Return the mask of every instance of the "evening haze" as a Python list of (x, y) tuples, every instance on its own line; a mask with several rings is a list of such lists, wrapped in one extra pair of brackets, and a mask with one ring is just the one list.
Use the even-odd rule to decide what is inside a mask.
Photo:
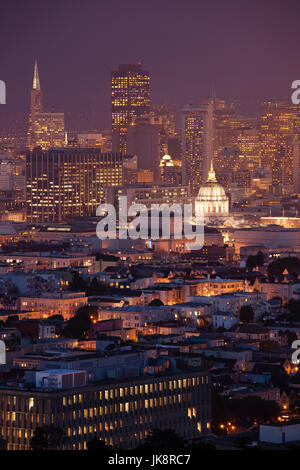
[(134, 63), (141, 61), (144, 69), (151, 71), (151, 103), (174, 103), (178, 111), (186, 103), (200, 101), (209, 97), (214, 86), (217, 97), (240, 103), (240, 112), (251, 114), (257, 111), (261, 101), (268, 98), (289, 99), (291, 81), (300, 78), (300, 65), (299, 54), (300, 34), (299, 23), (300, 5), (297, 0), (277, 1), (184, 1), (172, 0), (156, 1), (101, 1), (97, 0), (73, 1), (67, 0), (44, 2), (33, 0), (13, 1), (2, 3), (0, 20), (1, 60), (1, 79), (7, 83), (7, 105), (0, 110), (2, 119), (7, 112), (28, 112), (34, 59), (38, 58), (41, 83), (47, 108), (64, 111), (71, 114), (90, 112), (90, 121), (85, 125), (101, 128), (110, 128), (110, 73), (121, 63)]

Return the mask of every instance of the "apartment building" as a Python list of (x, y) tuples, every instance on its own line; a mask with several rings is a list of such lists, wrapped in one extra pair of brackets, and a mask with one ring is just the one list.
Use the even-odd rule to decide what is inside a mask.
[(62, 315), (66, 321), (67, 320), (74, 315), (78, 308), (87, 304), (88, 300), (84, 292), (73, 292), (61, 291), (63, 292), (49, 293), (47, 292), (38, 297), (19, 297), (19, 306), (20, 310), (32, 310), (41, 312), (41, 317), (46, 318), (53, 315)]

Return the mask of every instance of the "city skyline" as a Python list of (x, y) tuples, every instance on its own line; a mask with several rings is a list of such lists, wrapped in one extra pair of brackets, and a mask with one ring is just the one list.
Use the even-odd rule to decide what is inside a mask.
[(0, 387), (0, 451), (98, 450), (102, 463), (156, 467), (166, 464), (199, 463), (197, 454), (205, 450), (300, 450), (300, 159), (300, 121), (299, 0), (210, 0), (170, 0), (146, 2), (139, 0), (43, 0), (13, 0), (2, 7), (0, 23)]
[[(33, 60), (38, 59), (43, 87), (47, 95), (46, 107), (65, 111), (84, 112), (98, 107), (94, 127), (109, 128), (110, 111), (110, 73), (118, 64), (142, 62), (144, 68), (152, 73), (152, 103), (166, 102), (175, 104), (177, 111), (186, 104), (209, 98), (214, 87), (219, 98), (240, 103), (241, 113), (252, 115), (257, 112), (260, 102), (266, 99), (290, 99), (292, 81), (298, 78), (300, 72), (297, 57), (297, 46), (299, 35), (296, 19), (299, 6), (294, 0), (287, 3), (284, 9), (281, 2), (244, 3), (242, 7), (234, 0), (226, 8), (226, 22), (224, 6), (218, 0), (208, 3), (191, 2), (187, 10), (181, 2), (164, 2), (154, 23), (154, 16), (158, 9), (144, 5), (143, 10), (138, 9), (135, 1), (129, 6), (117, 1), (109, 5), (90, 1), (81, 16), (82, 6), (77, 2), (64, 2), (59, 6), (41, 5), (32, 0), (25, 6), (20, 2), (12, 2), (4, 7), (1, 17), (1, 35), (4, 47), (1, 53), (1, 78), (7, 83), (7, 105), (0, 110), (1, 115), (6, 112), (27, 112)], [(33, 7), (39, 21), (27, 16)], [(120, 44), (113, 33), (115, 29), (124, 40)], [(16, 37), (11, 35), (17, 25), (20, 34)], [(149, 20), (143, 29), (145, 15), (149, 16)], [(20, 46), (24, 52), (20, 55), (15, 55)], [(110, 20), (115, 27), (107, 31)], [(61, 20), (67, 16), (69, 21)]]

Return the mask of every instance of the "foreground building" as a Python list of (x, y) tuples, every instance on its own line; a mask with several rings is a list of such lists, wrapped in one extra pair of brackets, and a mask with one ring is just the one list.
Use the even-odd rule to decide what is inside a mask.
[[(202, 370), (177, 374), (136, 378), (134, 380), (117, 383), (99, 383), (99, 385), (70, 386), (64, 389), (63, 385), (55, 385), (55, 379), (50, 387), (49, 380), (40, 380), (41, 371), (35, 386), (28, 390), (7, 386), (0, 388), (0, 438), (6, 440), (8, 450), (29, 450), (31, 438), (37, 426), (53, 425), (65, 430), (67, 440), (58, 447), (67, 450), (82, 450), (86, 448), (86, 443), (93, 438), (100, 438), (110, 444), (129, 449), (135, 448), (147, 435), (152, 428), (173, 429), (185, 439), (194, 439), (210, 432), (211, 416), (210, 375)], [(74, 371), (72, 382), (67, 378), (65, 382), (73, 383), (84, 381), (84, 372)], [(66, 371), (52, 371), (53, 378), (57, 377), (57, 383), (64, 383), (63, 375)], [(68, 376), (73, 371), (67, 371)]]

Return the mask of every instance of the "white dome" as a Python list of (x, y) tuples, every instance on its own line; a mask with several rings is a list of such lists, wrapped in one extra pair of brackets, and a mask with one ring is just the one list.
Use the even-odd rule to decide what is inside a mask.
[(208, 182), (200, 186), (199, 192), (197, 197), (197, 201), (202, 202), (217, 202), (226, 201), (227, 197), (224, 188), (220, 185), (221, 184)]
[(211, 168), (208, 177), (207, 182), (201, 185), (197, 196), (195, 202), (195, 206), (204, 211), (204, 214), (211, 216), (224, 216), (228, 215), (229, 211), (229, 201), (224, 189), (221, 184), (218, 183), (216, 179), (215, 172), (213, 168), (213, 164), (211, 164)]

